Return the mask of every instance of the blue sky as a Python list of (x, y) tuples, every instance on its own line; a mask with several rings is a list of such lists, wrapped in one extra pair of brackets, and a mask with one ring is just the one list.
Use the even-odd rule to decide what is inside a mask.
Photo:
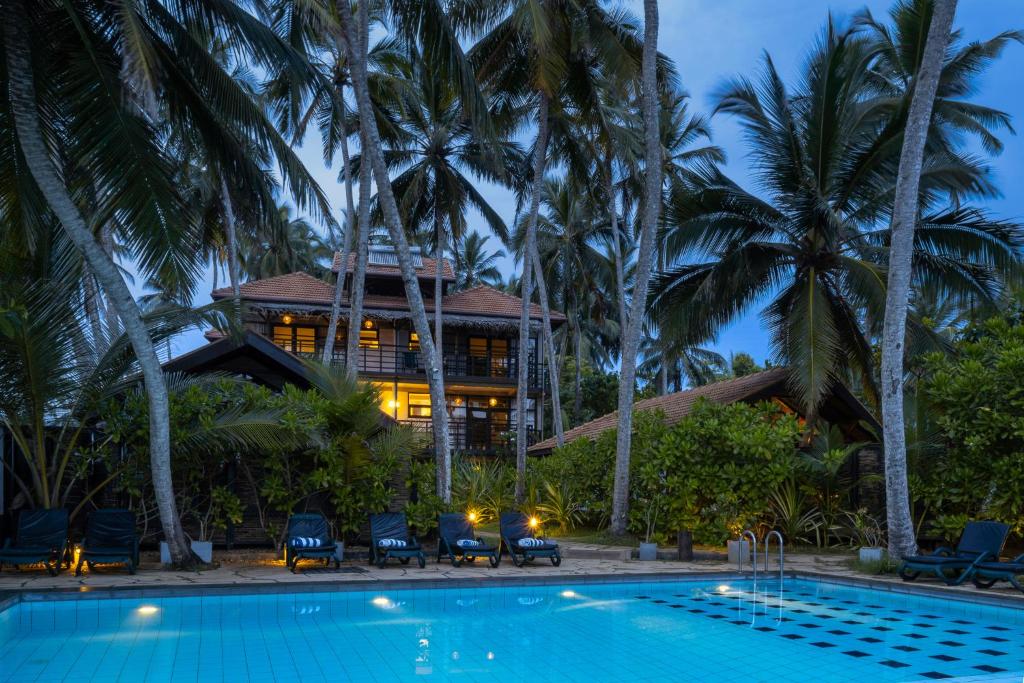
[[(771, 0), (661, 0), (660, 49), (675, 61), (684, 87), (691, 95), (693, 111), (710, 111), (710, 94), (727, 76), (755, 74), (763, 52), (768, 51), (788, 83), (797, 77), (805, 55), (830, 14), (845, 20), (865, 6), (878, 17), (885, 16), (892, 3), (888, 0)], [(1018, 127), (1024, 129), (1024, 46), (1013, 44), (982, 79), (974, 101), (1009, 112)], [(1024, 0), (960, 0), (956, 23), (968, 40), (985, 39), (1007, 29), (1024, 29)], [(1005, 135), (1006, 150), (991, 163), (1005, 197), (989, 203), (988, 208), (1003, 217), (1024, 220), (1024, 195), (1021, 180), (1024, 175), (1024, 136)], [(724, 330), (710, 346), (727, 356), (731, 352), (746, 351), (762, 362), (769, 354), (767, 338), (754, 309)], [(749, 188), (746, 153), (738, 126), (725, 116), (713, 119), (714, 142), (724, 148), (728, 156), (727, 173)], [(336, 170), (326, 168), (320, 155), (320, 139), (314, 134), (305, 141), (299, 154), (329, 195), (336, 213), (345, 205)], [(515, 213), (515, 199), (506, 189), (481, 184), (481, 192), (510, 225)], [(174, 341), (175, 355), (203, 343), (201, 334), (193, 331)], [(209, 275), (196, 297), (197, 304), (209, 301)], [(642, 0), (631, 0), (629, 9), (642, 16)], [(486, 233), (479, 216), (471, 216), (470, 225)], [(518, 266), (508, 259), (502, 264), (507, 274)], [(494, 251), (501, 246), (492, 237), (489, 247)]]

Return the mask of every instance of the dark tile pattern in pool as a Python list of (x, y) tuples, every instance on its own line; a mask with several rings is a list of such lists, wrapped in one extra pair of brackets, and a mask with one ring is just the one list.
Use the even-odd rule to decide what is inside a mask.
[[(777, 588), (758, 591), (729, 589), (708, 595), (694, 594), (690, 600), (703, 602), (709, 609), (695, 612), (714, 619), (732, 618), (727, 623), (765, 633), (773, 633), (786, 639), (819, 649), (843, 648), (842, 654), (858, 660), (874, 659), (878, 666), (891, 670), (918, 669), (908, 678), (942, 679), (1006, 673), (1011, 670), (996, 664), (993, 659), (1007, 656), (1009, 652), (990, 648), (991, 643), (1014, 643), (1015, 655), (1024, 655), (1024, 624), (1016, 628), (995, 624), (978, 627), (977, 622), (933, 614), (915, 614), (911, 610), (887, 608), (877, 604), (860, 604), (853, 600), (842, 600), (832, 605), (832, 597), (816, 595), (809, 591), (779, 592)], [(806, 638), (821, 625), (804, 620), (809, 617), (827, 620), (839, 616), (855, 616), (860, 618), (841, 621), (850, 629), (829, 629), (829, 640)], [(805, 615), (799, 622), (790, 625), (786, 614)], [(870, 651), (856, 648), (857, 642), (871, 645)], [(930, 662), (943, 668), (922, 668)], [(745, 619), (735, 618), (738, 612), (748, 615)], [(872, 611), (852, 611), (854, 606)], [(945, 634), (955, 635), (959, 640), (941, 636)], [(897, 640), (907, 638), (913, 645)], [(650, 600), (647, 596), (636, 596), (640, 599)], [(971, 631), (956, 627), (976, 628)]]

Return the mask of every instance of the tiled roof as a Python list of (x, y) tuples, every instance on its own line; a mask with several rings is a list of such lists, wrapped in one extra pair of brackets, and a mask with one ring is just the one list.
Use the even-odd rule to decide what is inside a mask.
[[(295, 272), (288, 274), (244, 283), (240, 287), (240, 294), (243, 299), (271, 302), (320, 304), (332, 305), (335, 287), (304, 272)], [(211, 297), (216, 300), (230, 297), (232, 293), (231, 287), (224, 287), (211, 292)]]
[[(241, 297), (246, 300), (279, 303), (294, 303), (325, 306), (330, 306), (333, 302), (335, 287), (303, 272), (296, 273), (248, 282), (240, 286)], [(485, 285), (480, 286), (446, 295), (441, 302), (444, 313), (518, 319), (520, 314), (521, 299)], [(363, 300), (365, 308), (384, 308), (396, 310), (408, 310), (408, 303), (405, 297), (366, 295)], [(212, 291), (211, 296), (215, 300), (231, 297), (232, 291), (229, 286)], [(538, 304), (531, 302), (530, 315), (532, 319), (541, 319), (542, 311)], [(551, 311), (552, 321), (563, 322), (566, 316), (556, 311)], [(424, 305), (427, 311), (434, 311), (433, 301), (427, 300)]]
[[(385, 275), (400, 276), (400, 268), (395, 265), (376, 264), (368, 263), (366, 273), (372, 275)], [(436, 273), (436, 260), (428, 257), (421, 257), (422, 265), (415, 269), (419, 278), (434, 278)], [(444, 258), (442, 268), (442, 279), (454, 281), (455, 277), (451, 262)], [(348, 253), (346, 273), (354, 271), (356, 257), (355, 253)], [(339, 252), (335, 252), (332, 264), (332, 272), (339, 273), (341, 256)]]
[[(744, 400), (757, 395), (774, 386), (785, 382), (788, 370), (784, 368), (776, 368), (734, 379), (721, 381), (692, 389), (638, 401), (634, 405), (634, 411), (663, 411), (667, 425), (672, 425), (687, 416), (698, 399), (705, 398), (718, 404), (728, 404)], [(614, 411), (565, 432), (563, 441), (567, 443), (581, 437), (594, 438), (606, 430), (616, 428), (618, 423), (618, 411)], [(557, 445), (556, 439), (552, 437), (531, 446), (529, 452), (548, 452)]]

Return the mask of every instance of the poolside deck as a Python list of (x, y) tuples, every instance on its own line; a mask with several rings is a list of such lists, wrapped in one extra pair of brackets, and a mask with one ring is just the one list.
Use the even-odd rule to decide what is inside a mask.
[[(626, 577), (659, 578), (728, 575), (737, 575), (737, 566), (718, 560), (640, 562), (624, 559), (594, 558), (594, 549), (582, 544), (565, 544), (566, 555), (560, 567), (553, 567), (545, 560), (539, 560), (529, 567), (517, 568), (506, 557), (498, 568), (490, 568), (484, 560), (456, 568), (446, 561), (439, 563), (429, 556), (426, 568), (421, 569), (413, 563), (403, 566), (396, 563), (380, 569), (362, 560), (346, 561), (339, 572), (309, 563), (293, 574), (285, 568), (283, 561), (272, 558), (269, 553), (215, 554), (220, 567), (199, 572), (162, 570), (155, 553), (144, 553), (139, 571), (133, 577), (117, 567), (95, 569), (78, 578), (66, 570), (54, 578), (37, 568), (14, 570), (6, 567), (0, 574), (0, 595), (23, 592), (32, 594), (118, 591), (122, 589), (144, 591), (170, 589), (174, 592), (188, 593), (250, 587), (256, 590), (349, 590), (372, 586), (405, 587), (412, 585), (435, 586), (447, 583), (470, 586), (509, 582), (578, 582), (584, 580), (621, 580)], [(899, 590), (912, 588), (916, 591), (987, 601), (995, 599), (1024, 607), (1024, 595), (1006, 586), (982, 591), (970, 586), (949, 587), (933, 580), (922, 580), (908, 585), (893, 575), (866, 575), (849, 568), (851, 555), (787, 553), (785, 560), (786, 571), (832, 579), (870, 583), (878, 587)], [(771, 566), (774, 572), (778, 571), (774, 557)]]

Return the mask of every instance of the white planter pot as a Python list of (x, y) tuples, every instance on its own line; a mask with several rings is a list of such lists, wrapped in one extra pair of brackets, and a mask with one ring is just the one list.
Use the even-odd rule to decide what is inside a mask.
[(653, 561), (657, 559), (657, 553), (658, 547), (656, 543), (649, 543), (641, 542), (639, 545), (639, 560), (644, 561)]
[[(194, 553), (204, 562), (211, 563), (212, 561), (213, 543), (209, 541), (191, 541), (191, 547)], [(161, 541), (160, 544), (160, 560), (162, 564), (171, 564), (171, 559), (168, 545)]]
[(750, 549), (750, 542), (746, 540), (731, 540), (727, 541), (728, 559), (729, 564), (738, 564), (742, 561), (743, 565), (750, 563), (751, 552)]
[(884, 555), (884, 549), (881, 547), (861, 547), (859, 550), (859, 559), (861, 563), (882, 562)]
[(344, 559), (344, 540), (335, 540), (336, 547), (334, 557), (338, 562), (342, 562)]

